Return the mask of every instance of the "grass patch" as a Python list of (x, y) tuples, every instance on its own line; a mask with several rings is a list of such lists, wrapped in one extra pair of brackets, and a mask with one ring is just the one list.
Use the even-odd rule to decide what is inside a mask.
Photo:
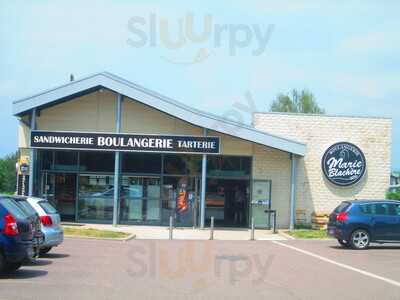
[(86, 237), (107, 238), (125, 238), (129, 236), (130, 234), (122, 232), (111, 231), (107, 230), (102, 230), (87, 228), (79, 228), (63, 227), (65, 236), (79, 236)]
[(12, 196), (16, 194), (13, 192), (0, 192), (0, 195), (7, 196)]
[(285, 233), (289, 234), (289, 235), (299, 239), (326, 239), (331, 238), (327, 235), (327, 231), (325, 230), (321, 230), (303, 229), (299, 229), (297, 230), (288, 231)]

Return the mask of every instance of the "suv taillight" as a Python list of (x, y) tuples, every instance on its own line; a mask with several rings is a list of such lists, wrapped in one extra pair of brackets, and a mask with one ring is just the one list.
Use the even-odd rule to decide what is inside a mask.
[(47, 227), (52, 226), (53, 223), (51, 217), (49, 216), (41, 216), (40, 218), (41, 222), (43, 225), (43, 226)]
[(342, 222), (346, 221), (348, 218), (348, 213), (346, 212), (341, 212), (336, 216), (336, 220)]
[(5, 235), (14, 236), (19, 234), (18, 226), (17, 225), (16, 220), (11, 214), (7, 214), (4, 218), (5, 223), (4, 228), (4, 233)]

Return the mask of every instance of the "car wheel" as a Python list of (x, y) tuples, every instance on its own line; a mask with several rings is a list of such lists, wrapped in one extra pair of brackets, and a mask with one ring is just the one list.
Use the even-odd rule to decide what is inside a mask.
[(350, 240), (350, 244), (353, 249), (361, 250), (363, 249), (367, 249), (370, 243), (370, 237), (369, 233), (365, 230), (361, 229), (356, 229), (352, 234)]
[(46, 248), (41, 248), (39, 252), (40, 255), (43, 255), (48, 253), (52, 248), (53, 247), (44, 247)]
[(338, 239), (339, 244), (342, 246), (348, 248), (346, 247), (350, 247), (349, 242), (345, 240)]

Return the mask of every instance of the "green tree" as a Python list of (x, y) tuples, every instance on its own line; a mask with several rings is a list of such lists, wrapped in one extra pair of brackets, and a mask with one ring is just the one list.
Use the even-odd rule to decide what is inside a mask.
[(294, 89), (288, 94), (278, 94), (276, 99), (272, 103), (270, 107), (270, 112), (286, 112), (303, 113), (324, 114), (325, 110), (319, 107), (314, 96), (310, 91), (306, 90), (298, 91)]
[(4, 158), (0, 159), (0, 192), (5, 193), (11, 193), (15, 192), (16, 182), (16, 172), (15, 165), (17, 161), (18, 155), (17, 151), (16, 153), (10, 154), (5, 156)]

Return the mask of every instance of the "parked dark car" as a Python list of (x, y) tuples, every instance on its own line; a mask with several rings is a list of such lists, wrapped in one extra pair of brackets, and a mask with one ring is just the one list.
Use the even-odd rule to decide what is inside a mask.
[(33, 243), (32, 243), (34, 231), (32, 227), (31, 221), (25, 213), (11, 197), (4, 196), (0, 196), (0, 273), (14, 271), (18, 269), (26, 258), (33, 256)]
[(40, 249), (44, 241), (44, 235), (42, 231), (41, 230), (41, 222), (39, 214), (36, 211), (28, 201), (26, 196), (11, 196), (25, 213), (27, 214), (29, 219), (31, 222), (34, 231), (33, 240), (33, 246), (34, 254), (32, 258), (27, 258), (28, 261), (31, 261), (38, 257), (40, 252)]
[(335, 237), (342, 246), (346, 247), (350, 247), (354, 249), (367, 249), (371, 243), (391, 243), (400, 242), (400, 201), (392, 200), (354, 200), (342, 202), (333, 212), (329, 217), (328, 230), (329, 235)]

